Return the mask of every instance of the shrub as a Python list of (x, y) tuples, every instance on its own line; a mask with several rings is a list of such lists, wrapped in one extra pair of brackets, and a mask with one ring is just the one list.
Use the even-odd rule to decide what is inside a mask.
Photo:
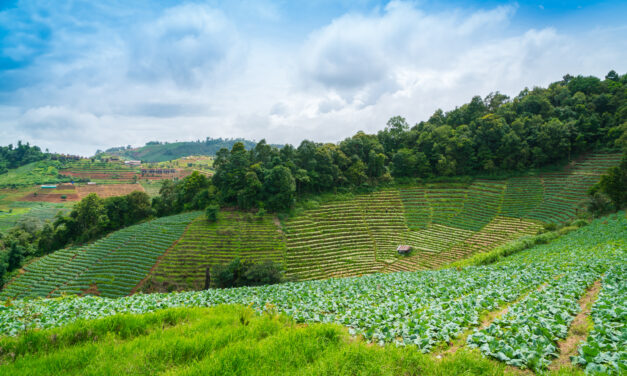
[(604, 193), (598, 192), (594, 192), (590, 197), (587, 203), (587, 210), (595, 217), (599, 217), (604, 215), (615, 211), (615, 206), (610, 197)]
[(216, 222), (219, 210), (219, 206), (217, 205), (209, 205), (206, 209), (205, 213), (206, 217), (209, 222)]
[(279, 283), (283, 281), (281, 267), (272, 261), (267, 260), (261, 263), (254, 263), (249, 260), (242, 260), (239, 258), (234, 258), (230, 263), (214, 265), (211, 269), (211, 287), (222, 288), (249, 286), (255, 286), (273, 284)]

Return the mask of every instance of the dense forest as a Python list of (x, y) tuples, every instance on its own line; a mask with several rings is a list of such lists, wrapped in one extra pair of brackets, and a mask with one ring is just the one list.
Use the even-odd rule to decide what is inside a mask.
[(213, 181), (220, 202), (246, 209), (264, 206), (271, 210), (283, 210), (289, 208), (299, 194), (343, 190), (366, 186), (372, 186), (398, 178), (426, 178), (442, 176), (489, 174), (538, 168), (568, 160), (589, 150), (603, 148), (618, 148), (627, 143), (627, 76), (610, 71), (604, 79), (568, 75), (544, 88), (524, 89), (514, 99), (499, 93), (492, 93), (485, 98), (475, 97), (468, 103), (446, 113), (439, 109), (426, 121), (410, 126), (404, 118), (396, 116), (389, 120), (386, 127), (375, 135), (360, 132), (338, 144), (326, 144), (304, 141), (296, 148), (287, 145), (280, 149), (269, 146), (263, 140), (248, 152), (242, 144), (236, 144), (229, 150), (223, 149), (218, 152), (214, 165), (216, 172)]
[(38, 146), (30, 146), (29, 143), (24, 144), (19, 140), (16, 148), (11, 144), (5, 147), (0, 145), (0, 174), (6, 173), (9, 169), (13, 169), (23, 165), (42, 160), (48, 157), (44, 154)]
[(130, 159), (139, 160), (150, 163), (161, 162), (172, 160), (187, 156), (196, 155), (204, 155), (213, 156), (222, 148), (230, 148), (237, 142), (243, 143), (248, 150), (255, 146), (255, 142), (239, 138), (237, 139), (225, 139), (219, 138), (215, 139), (207, 137), (204, 141), (199, 140), (195, 141), (167, 143), (168, 142), (151, 141), (146, 143), (145, 146), (134, 148), (127, 146), (118, 147), (107, 149), (105, 153), (116, 155)]

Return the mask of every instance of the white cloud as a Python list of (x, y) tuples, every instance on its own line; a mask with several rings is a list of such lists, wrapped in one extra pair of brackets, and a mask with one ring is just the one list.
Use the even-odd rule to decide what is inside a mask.
[[(626, 28), (602, 28), (569, 34), (552, 27), (522, 30), (512, 28), (517, 8), (509, 6), (473, 11), (458, 9), (430, 14), (409, 3), (396, 1), (366, 14), (349, 13), (331, 21), (299, 42), (290, 38), (251, 36), (217, 8), (192, 3), (166, 9), (129, 24), (80, 21), (81, 32), (47, 22), (55, 32), (47, 51), (18, 73), (26, 83), (12, 91), (0, 105), (0, 142), (7, 144), (20, 138), (60, 152), (93, 153), (95, 149), (158, 140), (170, 141), (211, 137), (243, 137), (277, 143), (299, 143), (304, 139), (336, 142), (360, 130), (377, 132), (391, 116), (402, 115), (411, 123), (426, 119), (438, 108), (449, 110), (468, 101), (474, 94), (483, 96), (497, 90), (513, 96), (526, 86), (545, 85), (567, 73), (603, 75), (612, 68), (623, 74), (627, 69), (627, 41), (623, 37)], [(254, 11), (272, 23), (283, 16), (277, 7), (264, 6)], [(15, 56), (32, 54), (15, 50)], [(72, 20), (60, 17), (64, 25)]]
[(242, 43), (234, 26), (219, 10), (196, 4), (186, 4), (166, 10), (162, 16), (153, 22), (149, 22), (141, 26), (136, 35), (132, 36), (129, 42), (129, 75), (133, 78), (148, 81), (170, 80), (179, 86), (198, 86), (206, 82), (216, 80), (239, 64), (244, 57), (240, 55)]

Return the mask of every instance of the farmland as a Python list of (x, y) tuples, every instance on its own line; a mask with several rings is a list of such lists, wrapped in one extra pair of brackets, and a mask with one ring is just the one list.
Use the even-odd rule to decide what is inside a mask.
[[(108, 296), (122, 296), (138, 289), (144, 292), (193, 290), (204, 288), (206, 270), (216, 264), (228, 261), (238, 256), (256, 261), (273, 260), (284, 266), (287, 278), (300, 281), (334, 277), (346, 277), (382, 272), (410, 271), (436, 269), (478, 253), (487, 251), (516, 239), (537, 234), (543, 223), (574, 219), (578, 201), (586, 197), (588, 185), (573, 183), (580, 177), (592, 181), (619, 158), (617, 154), (595, 154), (570, 166), (562, 172), (553, 172), (545, 175), (518, 177), (505, 180), (476, 180), (470, 183), (437, 183), (387, 188), (372, 193), (345, 197), (340, 200), (321, 202), (281, 222), (269, 213), (258, 219), (254, 214), (230, 210), (221, 212), (217, 222), (209, 224), (199, 212), (182, 215), (179, 236), (168, 235), (167, 245), (145, 246), (150, 253), (143, 266), (132, 278), (136, 286), (130, 289), (121, 279), (110, 279), (111, 289), (107, 294), (82, 277), (76, 288), (67, 288), (67, 292), (78, 292)], [(22, 290), (19, 286), (50, 278), (39, 269), (29, 265), (2, 293), (7, 297), (46, 296), (55, 290), (47, 287), (40, 291)], [(116, 255), (135, 252), (135, 242), (115, 244)], [(413, 249), (408, 256), (398, 256), (395, 248), (400, 244), (412, 245)], [(80, 250), (69, 250), (56, 252), (64, 257), (82, 254)], [(71, 286), (74, 275), (70, 274), (64, 284)], [(132, 234), (142, 230), (125, 229), (123, 233)], [(115, 233), (106, 238), (117, 238), (121, 234)], [(560, 185), (560, 190), (544, 188)]]
[(64, 168), (59, 171), (62, 175), (67, 176), (73, 179), (87, 179), (91, 181), (103, 184), (120, 183), (129, 183), (140, 177), (139, 168), (135, 166), (128, 166), (121, 162), (94, 161), (87, 159), (68, 163)]
[(167, 290), (181, 290), (200, 289), (204, 288), (206, 269), (218, 263), (228, 262), (236, 257), (249, 258), (257, 261), (270, 260), (283, 263), (284, 246), (281, 235), (269, 216), (260, 219), (247, 217), (243, 213), (231, 212), (221, 213), (220, 224), (207, 222), (204, 217), (200, 217), (191, 222), (184, 236), (160, 259), (143, 289), (149, 291), (156, 289)]
[(109, 297), (129, 295), (151, 269), (158, 257), (166, 251), (181, 235), (191, 218), (199, 215), (193, 212), (175, 216), (163, 218), (123, 229), (91, 244), (81, 247), (74, 247), (61, 250), (39, 259), (24, 267), (25, 273), (6, 286), (0, 296), (7, 297), (15, 297), (36, 296), (43, 297), (82, 293), (86, 291)]
[[(625, 268), (627, 261), (627, 219), (622, 212), (596, 221), (547, 244), (540, 245), (488, 266), (413, 272), (384, 274), (283, 284), (270, 286), (164, 294), (137, 295), (116, 299), (93, 297), (69, 297), (52, 300), (17, 300), (0, 312), (0, 331), (7, 335), (17, 335), (25, 329), (65, 326), (77, 320), (100, 318), (122, 313), (147, 313), (173, 307), (202, 307), (230, 304), (249, 305), (258, 312), (278, 312), (286, 314), (296, 323), (337, 324), (346, 327), (349, 333), (378, 344), (392, 343), (422, 352), (438, 354), (446, 361), (452, 362), (471, 348), (477, 348), (483, 355), (516, 367), (545, 370), (558, 355), (557, 349), (568, 334), (568, 327), (579, 311), (579, 301), (592, 285), (600, 281), (600, 293), (592, 298), (592, 327), (584, 343), (578, 346), (580, 356), (573, 358), (572, 372), (599, 371), (620, 374), (624, 368), (624, 359), (615, 357), (625, 352), (624, 336), (626, 328), (623, 315), (612, 313), (624, 308)], [(11, 348), (12, 340), (7, 336), (3, 348)], [(15, 363), (9, 362), (8, 367), (18, 367), (20, 356)], [(51, 335), (43, 331), (42, 340)]]

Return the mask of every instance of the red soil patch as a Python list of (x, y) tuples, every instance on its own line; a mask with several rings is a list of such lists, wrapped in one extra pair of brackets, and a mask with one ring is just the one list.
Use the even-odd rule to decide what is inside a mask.
[(75, 186), (68, 184), (63, 185), (59, 185), (54, 189), (40, 189), (19, 199), (20, 201), (41, 202), (59, 203), (76, 201), (81, 200), (79, 196), (76, 192)]
[(130, 180), (135, 176), (139, 176), (139, 174), (133, 171), (115, 172), (104, 173), (92, 172), (77, 172), (65, 170), (59, 171), (63, 175), (80, 178), (95, 179), (99, 179)]

